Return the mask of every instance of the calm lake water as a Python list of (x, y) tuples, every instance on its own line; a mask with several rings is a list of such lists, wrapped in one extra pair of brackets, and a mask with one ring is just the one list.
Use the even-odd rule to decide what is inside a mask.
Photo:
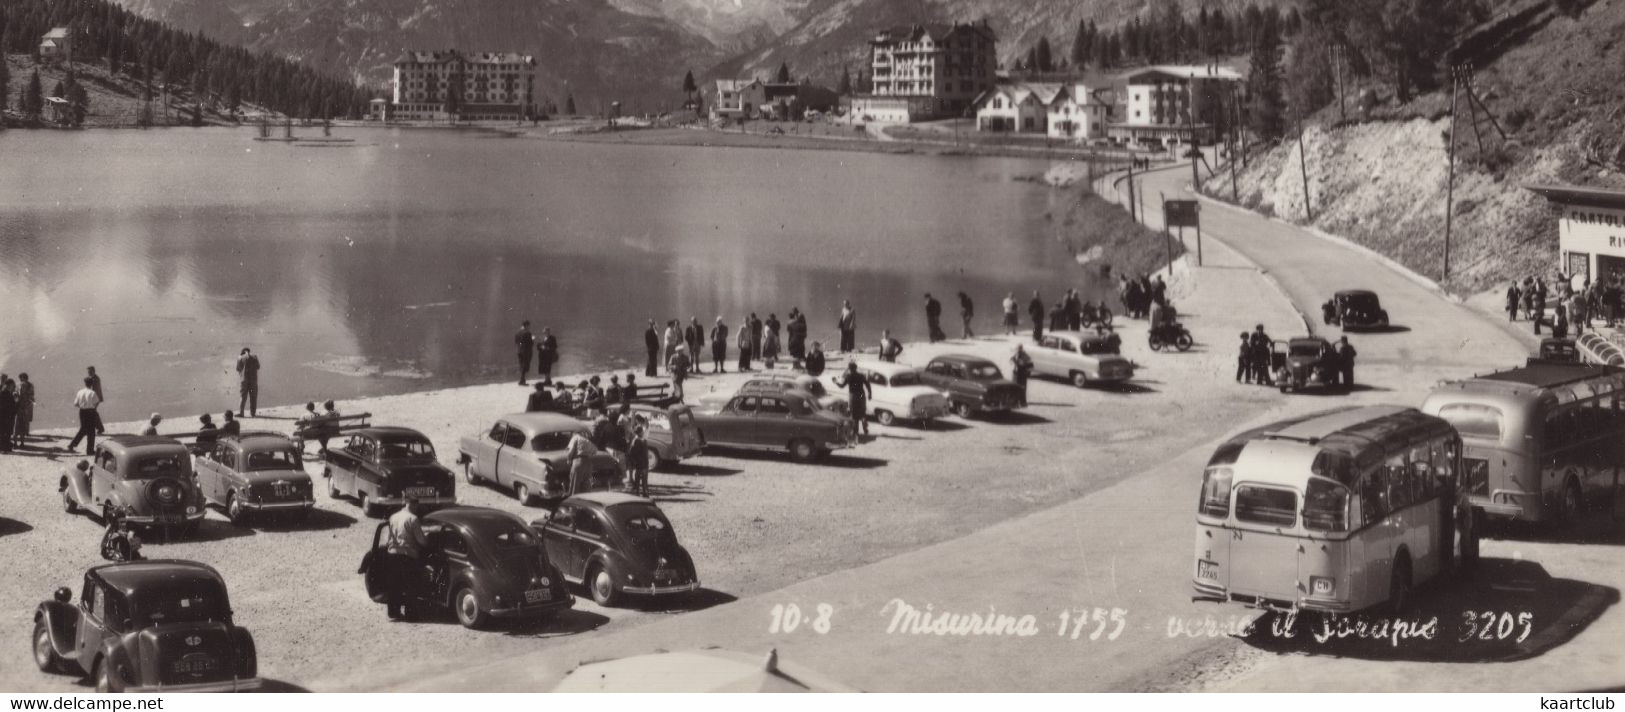
[(511, 337), (521, 319), (552, 328), (561, 341), (563, 373), (640, 365), (645, 320), (697, 316), (708, 328), (719, 314), (733, 327), (748, 313), (809, 312), (811, 338), (833, 343), (840, 300), (849, 297), (859, 311), (860, 342), (871, 346), (884, 326), (907, 338), (924, 336), (922, 293), (930, 290), (944, 302), (947, 329), (957, 335), (957, 290), (975, 297), (982, 329), (993, 332), (1003, 293), (1043, 287), (1049, 295), (1085, 279), (1044, 215), (1058, 211), (1066, 194), (1029, 180), (1051, 167), (1046, 161), (784, 150), (601, 145), (507, 138), (472, 132), (348, 129), (353, 144), (325, 147), (258, 142), (248, 128), (150, 131), (0, 132), (0, 372), (28, 371), (39, 387), (41, 425), (69, 425), (72, 396), (86, 365), (96, 365), (106, 381), (108, 420), (138, 419), (155, 410), (174, 420), (236, 407), (235, 356), (244, 345), (260, 354), (263, 405), (393, 393), (506, 379), (516, 370)]

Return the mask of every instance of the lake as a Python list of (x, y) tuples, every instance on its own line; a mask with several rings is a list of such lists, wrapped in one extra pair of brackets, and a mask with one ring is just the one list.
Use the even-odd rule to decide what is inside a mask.
[(318, 146), (253, 141), (254, 128), (148, 131), (0, 131), (0, 372), (29, 372), (39, 391), (38, 424), (57, 427), (72, 422), (71, 398), (87, 365), (96, 365), (107, 386), (104, 418), (123, 421), (162, 411), (177, 427), (237, 405), (234, 359), (245, 345), (260, 355), (262, 405), (349, 398), (495, 381), (515, 375), (512, 335), (523, 318), (553, 329), (561, 344), (560, 373), (641, 367), (644, 322), (698, 316), (708, 329), (719, 314), (733, 327), (748, 313), (786, 315), (792, 306), (809, 313), (811, 337), (831, 345), (842, 298), (858, 309), (860, 344), (872, 346), (885, 326), (907, 339), (924, 337), (923, 292), (943, 300), (946, 330), (958, 335), (958, 290), (976, 299), (980, 328), (995, 332), (999, 301), (1007, 291), (1056, 293), (1085, 279), (1047, 217), (1068, 194), (1033, 181), (1051, 166), (1037, 159), (901, 156), (850, 152), (572, 143), (451, 130), (340, 129), (354, 144)]

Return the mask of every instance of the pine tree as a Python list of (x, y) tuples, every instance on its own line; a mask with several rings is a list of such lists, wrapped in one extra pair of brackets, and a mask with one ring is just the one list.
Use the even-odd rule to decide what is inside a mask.
[(1283, 135), (1285, 127), (1281, 72), (1281, 40), (1276, 22), (1266, 20), (1257, 30), (1250, 55), (1251, 68), (1248, 83), (1250, 125), (1253, 132), (1262, 140), (1273, 140)]
[(839, 96), (851, 96), (853, 87), (852, 84), (852, 78), (848, 67), (843, 65), (841, 77), (840, 77), (837, 90)]
[(576, 115), (576, 104), (572, 94), (567, 95), (564, 111), (565, 115)]
[(1041, 37), (1037, 45), (1034, 50), (1034, 65), (1037, 71), (1042, 73), (1054, 71), (1053, 51), (1051, 46), (1047, 37)]
[(1071, 63), (1080, 70), (1087, 64), (1091, 57), (1090, 38), (1088, 32), (1089, 28), (1087, 23), (1080, 20), (1077, 27), (1070, 55)]
[(44, 100), (43, 91), (38, 71), (34, 70), (31, 74), (29, 81), (23, 92), (21, 104), (22, 113), (35, 119), (42, 113)]
[(781, 64), (776, 73), (776, 83), (785, 84), (791, 83), (792, 79), (790, 71), (786, 63), (781, 62)]
[[(0, 110), (2, 110), (7, 106), (7, 102), (9, 98), (9, 63), (6, 59), (3, 51), (0, 51)], [(0, 17), (0, 22), (3, 22), (3, 17)]]
[(683, 80), (682, 89), (686, 96), (692, 96), (697, 90), (697, 85), (692, 70), (688, 70)]
[(64, 97), (69, 103), (72, 113), (71, 121), (74, 126), (80, 126), (89, 112), (89, 99), (88, 94), (83, 85), (70, 75), (68, 79)]

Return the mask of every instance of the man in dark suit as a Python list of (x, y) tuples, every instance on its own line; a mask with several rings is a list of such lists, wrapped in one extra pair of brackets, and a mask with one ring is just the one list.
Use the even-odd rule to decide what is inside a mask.
[(538, 372), (542, 377), (544, 383), (551, 384), (552, 380), (551, 376), (553, 367), (558, 362), (558, 341), (548, 328), (544, 328), (537, 348), (538, 364)]
[(929, 292), (924, 295), (925, 309), (928, 325), (929, 341), (933, 343), (945, 340), (946, 336), (940, 325), (941, 305)]
[(714, 373), (725, 373), (725, 367), (729, 328), (723, 321), (722, 317), (718, 316), (714, 327), (711, 332), (712, 352), (714, 367)]
[(1041, 341), (1046, 313), (1043, 303), (1037, 290), (1033, 291), (1033, 297), (1028, 306), (1028, 310), (1032, 325), (1034, 342)]
[(535, 338), (530, 329), (530, 322), (526, 319), (514, 337), (520, 370), (518, 385), (527, 385), (527, 379), (535, 347)]
[(660, 348), (660, 336), (655, 327), (655, 321), (650, 318), (645, 334), (645, 342), (647, 357), (645, 373), (647, 377), (657, 377), (657, 367)]

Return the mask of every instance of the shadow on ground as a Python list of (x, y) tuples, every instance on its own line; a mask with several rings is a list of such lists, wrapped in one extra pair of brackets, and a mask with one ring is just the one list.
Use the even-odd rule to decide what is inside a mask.
[(0, 517), (0, 537), (21, 534), (33, 530), (32, 526), (24, 522), (3, 517)]
[(1343, 657), (1369, 660), (1470, 663), (1515, 661), (1537, 657), (1570, 641), (1620, 600), (1618, 589), (1550, 576), (1543, 567), (1533, 561), (1485, 558), (1471, 578), (1446, 581), (1419, 590), (1413, 610), (1398, 616), (1380, 610), (1348, 616), (1325, 616), (1300, 613), (1295, 620), (1274, 611), (1261, 616), (1243, 640), (1255, 648), (1271, 652)]

